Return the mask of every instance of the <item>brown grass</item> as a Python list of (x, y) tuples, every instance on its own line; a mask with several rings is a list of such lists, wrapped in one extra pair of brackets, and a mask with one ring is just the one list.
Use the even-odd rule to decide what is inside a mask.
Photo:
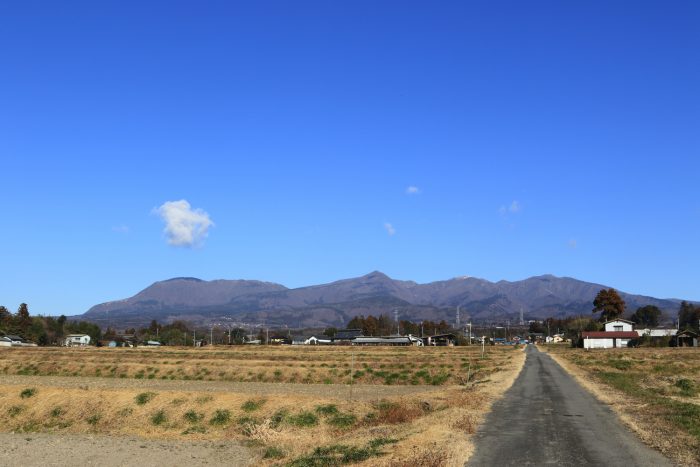
[[(248, 440), (258, 447), (261, 464), (285, 463), (318, 447), (337, 444), (363, 446), (379, 437), (399, 440), (382, 448), (385, 455), (365, 461), (365, 465), (395, 465), (413, 459), (413, 465), (462, 465), (471, 451), (470, 437), (495, 399), (512, 384), (524, 360), (523, 353), (511, 348), (490, 349), (486, 359), (479, 359), (474, 348), (401, 349), (397, 348), (348, 349), (325, 348), (299, 351), (295, 348), (259, 348), (229, 349), (212, 351), (129, 349), (41, 349), (35, 354), (28, 352), (4, 352), (1, 366), (10, 373), (18, 368), (38, 368), (38, 374), (51, 367), (57, 372), (82, 372), (94, 376), (95, 368), (151, 367), (151, 373), (161, 374), (182, 366), (190, 372), (204, 361), (207, 368), (216, 367), (225, 373), (247, 372), (251, 361), (264, 362), (269, 373), (279, 368), (286, 375), (303, 365), (325, 371), (344, 367), (354, 352), (356, 369), (368, 366), (388, 371), (435, 374), (453, 371), (447, 383), (437, 386), (428, 386), (420, 393), (378, 398), (350, 399), (347, 385), (324, 385), (315, 390), (303, 384), (294, 385), (308, 390), (265, 394), (264, 401), (251, 410), (250, 401), (261, 401), (260, 393), (242, 390), (234, 385), (229, 389), (202, 391), (154, 389), (146, 377), (137, 387), (110, 387), (109, 382), (121, 379), (104, 378), (105, 387), (54, 387), (48, 384), (53, 378), (33, 378), (34, 396), (22, 399), (21, 394), (27, 385), (0, 383), (0, 415), (4, 418), (3, 430), (20, 432), (91, 433), (159, 439)], [(354, 416), (355, 423), (340, 428), (330, 423), (330, 415), (318, 414), (318, 406), (334, 404), (341, 415)], [(465, 361), (478, 370), (477, 384), (462, 386), (452, 384), (462, 372)], [(311, 426), (293, 426), (285, 420), (304, 412), (315, 413), (319, 421)], [(283, 459), (261, 459), (266, 448), (276, 448), (284, 453)], [(225, 423), (211, 424), (218, 411), (226, 411), (231, 416)], [(154, 396), (142, 404), (136, 403), (137, 395), (154, 391)]]
[[(449, 385), (466, 383), (467, 367), (472, 363), (476, 380), (488, 378), (491, 373), (501, 371), (498, 364), (477, 365), (479, 350), (477, 346), (444, 348), (389, 347), (261, 346), (223, 346), (198, 349), (178, 348), (3, 348), (3, 358), (0, 364), (0, 374), (14, 375), (68, 376), (165, 380), (198, 380), (203, 381), (341, 384), (412, 385)], [(503, 352), (489, 352), (489, 357), (495, 359), (503, 358)]]

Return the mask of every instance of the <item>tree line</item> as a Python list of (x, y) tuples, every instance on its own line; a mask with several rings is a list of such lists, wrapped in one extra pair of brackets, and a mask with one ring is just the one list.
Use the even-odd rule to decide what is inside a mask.
[(66, 335), (71, 334), (89, 334), (93, 343), (101, 338), (101, 330), (98, 325), (84, 321), (70, 321), (63, 315), (58, 317), (44, 316), (31, 316), (27, 304), (22, 302), (14, 315), (4, 306), (0, 306), (0, 334), (9, 335), (16, 335), (24, 339), (43, 346), (48, 345), (61, 345)]

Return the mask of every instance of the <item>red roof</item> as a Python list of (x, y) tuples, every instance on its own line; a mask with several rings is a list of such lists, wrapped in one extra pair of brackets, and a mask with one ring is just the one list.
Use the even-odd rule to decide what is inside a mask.
[(620, 338), (632, 339), (640, 337), (638, 333), (634, 331), (595, 331), (593, 332), (582, 332), (582, 336), (585, 338)]

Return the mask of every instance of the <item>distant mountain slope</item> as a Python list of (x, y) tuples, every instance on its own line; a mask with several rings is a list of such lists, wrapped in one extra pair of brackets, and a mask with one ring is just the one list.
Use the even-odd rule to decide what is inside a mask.
[[(398, 309), (403, 319), (417, 320), (424, 319), (453, 321), (458, 305), (463, 321), (517, 320), (521, 310), (527, 320), (591, 314), (593, 298), (603, 286), (570, 278), (545, 275), (512, 282), (507, 281), (491, 282), (483, 279), (464, 277), (424, 284), (394, 280), (379, 271), (363, 276), (320, 285), (289, 289), (279, 284), (247, 280), (226, 280), (204, 281), (193, 278), (178, 278), (157, 282), (130, 298), (94, 306), (80, 317), (102, 324), (119, 323), (120, 327), (146, 324), (151, 320), (167, 321), (184, 319), (200, 323), (214, 322), (259, 323), (297, 327), (328, 326), (342, 326), (355, 315), (389, 313)], [(656, 305), (668, 314), (676, 314), (679, 301), (621, 293), (629, 312), (647, 304)]]

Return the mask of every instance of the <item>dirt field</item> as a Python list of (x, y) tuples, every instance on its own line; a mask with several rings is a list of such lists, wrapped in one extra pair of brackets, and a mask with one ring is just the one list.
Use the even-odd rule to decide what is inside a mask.
[[(115, 443), (114, 450), (133, 437), (151, 442), (212, 443), (195, 449), (213, 449), (211, 461), (233, 443), (241, 454), (237, 462), (300, 466), (359, 463), (369, 465), (462, 465), (471, 451), (470, 437), (495, 398), (511, 385), (525, 358), (522, 352), (513, 348), (490, 348), (483, 360), (475, 347), (418, 349), (414, 348), (337, 348), (307, 349), (258, 347), (209, 350), (174, 349), (12, 349), (0, 352), (1, 366), (5, 374), (0, 385), (0, 411), (5, 417), (4, 430), (35, 436), (38, 432), (75, 444), (76, 449), (86, 445), (83, 436), (99, 436), (102, 443)], [(339, 372), (338, 384), (276, 383), (272, 381), (236, 382), (236, 373), (247, 375), (251, 368), (265, 368), (265, 374), (286, 381), (302, 368), (317, 371), (312, 381)], [(350, 372), (343, 374), (345, 368), (364, 372), (350, 386)], [(40, 376), (70, 372), (76, 376)], [(115, 377), (105, 376), (116, 365)], [(366, 376), (370, 373), (383, 372), (384, 376)], [(169, 376), (164, 378), (147, 376), (151, 374)], [(169, 377), (173, 375), (185, 375), (180, 379)]]
[(647, 443), (683, 465), (700, 465), (700, 349), (686, 348), (658, 348), (612, 349), (587, 351), (561, 346), (542, 346), (583, 385), (601, 400), (609, 404), (625, 423)]
[(66, 459), (70, 459), (70, 464), (90, 467), (95, 466), (122, 466), (161, 467), (165, 465), (176, 467), (194, 467), (218, 465), (248, 465), (255, 462), (255, 458), (246, 447), (237, 442), (187, 441), (159, 441), (147, 440), (131, 437), (116, 437), (93, 435), (56, 435), (36, 433), (28, 434), (0, 433), (0, 452), (3, 465), (12, 466), (50, 466), (62, 467), (67, 464)]

